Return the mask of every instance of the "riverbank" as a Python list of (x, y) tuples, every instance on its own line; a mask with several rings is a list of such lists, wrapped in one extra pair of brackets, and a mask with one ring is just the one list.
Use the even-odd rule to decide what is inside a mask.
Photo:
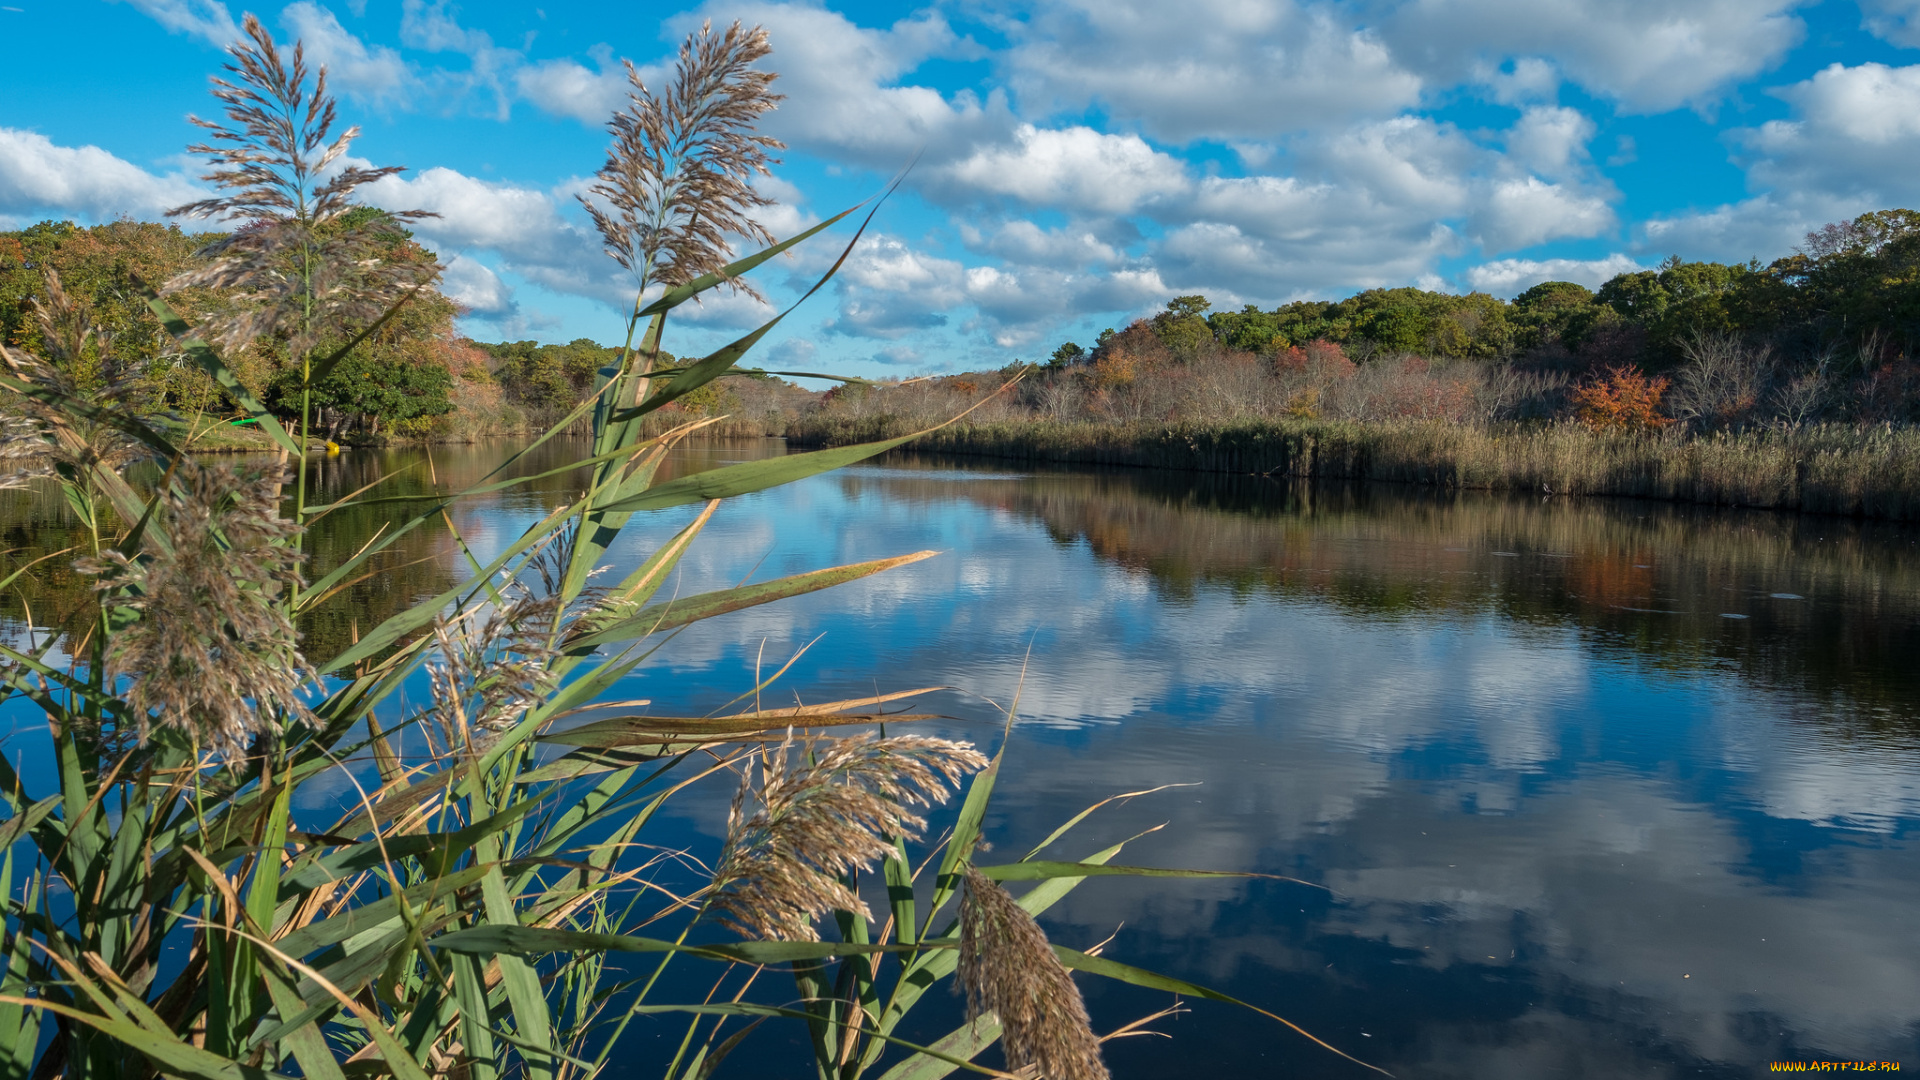
[[(1482, 427), (1432, 421), (1364, 422), (1287, 420), (1206, 425), (1153, 424), (1113, 425), (1020, 421), (946, 427), (913, 443), (913, 450), (1027, 461), (1096, 464), (1201, 472), (1250, 473), (1307, 478), (1400, 482), (1452, 488), (1535, 491), (1559, 495), (1603, 495), (1904, 520), (1920, 520), (1920, 431), (1902, 428), (1823, 426), (1687, 437), (1674, 432), (1596, 432), (1575, 424)], [(912, 429), (892, 416), (850, 421), (807, 418), (788, 426), (787, 441), (795, 447), (825, 447), (895, 437)]]

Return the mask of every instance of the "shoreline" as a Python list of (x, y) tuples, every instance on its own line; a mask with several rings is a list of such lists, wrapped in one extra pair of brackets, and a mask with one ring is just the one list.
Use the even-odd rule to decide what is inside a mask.
[[(1365, 422), (1285, 420), (1196, 425), (1153, 423), (1118, 425), (1016, 421), (944, 428), (919, 438), (903, 450), (1023, 461), (1103, 465), (1178, 471), (1392, 482), (1455, 489), (1526, 491), (1555, 495), (1608, 496), (1904, 521), (1920, 520), (1920, 430), (1830, 426), (1685, 436), (1670, 432), (1596, 432), (1572, 423), (1484, 428), (1435, 421)], [(785, 437), (791, 447), (820, 448), (897, 437), (919, 426), (886, 415), (855, 421), (802, 420), (790, 425)]]

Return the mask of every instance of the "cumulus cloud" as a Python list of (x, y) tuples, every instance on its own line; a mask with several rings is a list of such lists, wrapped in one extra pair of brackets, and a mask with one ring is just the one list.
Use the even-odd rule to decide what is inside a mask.
[(1493, 100), (1501, 104), (1520, 105), (1552, 100), (1557, 94), (1560, 83), (1559, 72), (1552, 63), (1538, 57), (1518, 57), (1501, 67), (1481, 64), (1474, 72), (1473, 81), (1482, 85)]
[[(1616, 227), (1612, 188), (1594, 174), (1583, 145), (1593, 132), (1585, 118), (1551, 107), (1527, 110), (1503, 139), (1510, 149), (1505, 155), (1431, 118), (1404, 116), (1297, 143), (1289, 160), (1293, 174), (1203, 179), (1191, 200), (1160, 216), (1170, 229), (1154, 256), (1163, 275), (1183, 288), (1209, 288), (1267, 299), (1347, 288), (1404, 284), (1430, 275), (1437, 260), (1477, 244), (1486, 254), (1521, 249), (1557, 238), (1598, 236)], [(1526, 170), (1536, 165), (1548, 178)]]
[(471, 313), (494, 317), (510, 314), (514, 307), (511, 291), (492, 269), (466, 254), (458, 254), (447, 260), (440, 285), (442, 292)]
[(898, 338), (915, 331), (945, 325), (949, 319), (945, 313), (965, 301), (965, 271), (961, 263), (917, 251), (897, 237), (878, 235), (862, 242), (836, 278), (840, 314), (827, 326), (830, 332), (863, 337)]
[(1086, 266), (1111, 266), (1121, 260), (1121, 251), (1100, 233), (1104, 231), (1085, 224), (1047, 230), (1027, 219), (1015, 219), (1003, 223), (989, 233), (970, 222), (961, 222), (960, 229), (962, 239), (970, 249), (1019, 263), (1059, 268), (1074, 268)]
[(1506, 134), (1505, 141), (1508, 158), (1521, 167), (1546, 177), (1561, 177), (1581, 172), (1588, 164), (1587, 146), (1597, 130), (1593, 121), (1577, 110), (1561, 107), (1533, 107), (1527, 109)]
[(1909, 48), (1920, 47), (1920, 0), (1862, 0), (1863, 26), (1874, 34), (1896, 45)]
[(1130, 214), (1153, 202), (1183, 193), (1191, 187), (1183, 163), (1154, 149), (1137, 136), (1104, 134), (1083, 126), (1060, 129), (1043, 129), (1021, 124), (1009, 145), (982, 147), (964, 159), (933, 169), (933, 188), (960, 189), (980, 195), (1004, 196), (1035, 206), (1104, 214)]
[(1894, 67), (1872, 62), (1850, 68), (1835, 62), (1809, 79), (1774, 92), (1795, 107), (1795, 119), (1771, 121), (1756, 128), (1733, 132), (1732, 139), (1746, 157), (1755, 183), (1781, 190), (1812, 188), (1823, 191), (1870, 194), (1883, 200), (1910, 198), (1920, 192), (1920, 86), (1920, 66)]
[(173, 32), (199, 37), (211, 44), (223, 48), (241, 38), (241, 32), (226, 5), (218, 0), (124, 0), (129, 4)]
[(301, 0), (283, 9), (280, 22), (300, 40), (307, 53), (328, 71), (329, 86), (348, 97), (372, 105), (407, 105), (420, 87), (420, 77), (396, 50), (383, 46), (370, 46), (347, 30), (330, 11), (308, 0)]
[(1835, 63), (1810, 78), (1774, 91), (1793, 107), (1793, 116), (1727, 134), (1757, 194), (1750, 198), (1700, 211), (1656, 216), (1641, 226), (1641, 245), (1650, 250), (1684, 250), (1693, 255), (1738, 261), (1753, 258), (1771, 259), (1796, 246), (1811, 229), (1871, 210), (1920, 202), (1920, 66), (1894, 67), (1873, 62), (1851, 67)]
[(1616, 223), (1613, 211), (1604, 198), (1530, 177), (1495, 181), (1483, 205), (1474, 213), (1473, 226), (1475, 237), (1487, 251), (1516, 250), (1563, 237), (1591, 237), (1606, 231)]
[(1094, 105), (1166, 142), (1185, 143), (1197, 138), (1273, 138), (1286, 133), (1387, 115), (1419, 102), (1422, 80), (1404, 68), (1373, 33), (1324, 9), (1291, 2), (1249, 4), (1233, 0), (1204, 0), (1176, 5), (1147, 0), (1063, 0), (1038, 6), (1024, 26), (1016, 27), (1017, 43), (1005, 62), (1023, 99), (1034, 109), (1076, 112)]
[(697, 27), (699, 19), (737, 20), (766, 27), (776, 48), (764, 65), (781, 76), (776, 86), (788, 99), (765, 119), (764, 128), (799, 149), (891, 173), (924, 149), (931, 164), (947, 156), (964, 156), (977, 143), (1003, 140), (1016, 126), (1004, 96), (996, 93), (983, 103), (969, 93), (949, 99), (933, 88), (898, 83), (928, 59), (972, 52), (939, 14), (925, 11), (883, 29), (860, 27), (839, 13), (811, 6), (777, 3), (709, 4), (699, 12), (670, 22), (680, 33)]
[(148, 218), (160, 217), (167, 209), (203, 198), (205, 193), (181, 175), (157, 176), (96, 146), (62, 147), (36, 132), (0, 126), (0, 211), (24, 214), (47, 212), (74, 214), (100, 222), (124, 215)]
[(1508, 57), (1535, 57), (1553, 64), (1569, 80), (1632, 111), (1657, 112), (1684, 106), (1709, 107), (1718, 101), (1732, 83), (1770, 69), (1805, 35), (1805, 25), (1791, 13), (1802, 0), (1409, 0), (1387, 1), (1370, 6), (1380, 15), (1378, 34), (1398, 59), (1436, 85), (1454, 85)]
[(1547, 281), (1571, 281), (1594, 289), (1614, 276), (1644, 269), (1629, 255), (1617, 253), (1599, 260), (1557, 259), (1502, 259), (1468, 268), (1464, 276), (1469, 288), (1509, 299), (1532, 286)]
[(569, 59), (557, 59), (526, 65), (514, 72), (513, 79), (520, 96), (552, 115), (569, 117), (588, 124), (601, 125), (627, 104), (628, 84), (624, 67), (612, 61), (610, 51), (599, 49), (596, 70)]

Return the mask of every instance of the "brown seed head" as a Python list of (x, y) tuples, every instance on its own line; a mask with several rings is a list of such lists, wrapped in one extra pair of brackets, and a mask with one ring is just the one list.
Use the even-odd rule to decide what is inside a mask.
[(495, 606), (479, 616), (435, 620), (434, 635), (441, 658), (428, 668), (435, 702), (430, 718), (440, 729), (449, 747), (460, 747), (506, 730), (551, 693), (557, 681), (549, 666), (557, 650), (551, 645), (558, 600), (552, 594), (537, 596), (523, 590), (506, 603)]
[[(580, 199), (601, 233), (609, 256), (640, 277), (643, 287), (656, 281), (673, 287), (724, 267), (729, 260), (728, 235), (771, 244), (772, 235), (749, 214), (771, 202), (750, 185), (755, 174), (768, 175), (769, 152), (785, 148), (779, 140), (751, 133), (754, 122), (783, 98), (769, 89), (776, 75), (751, 67), (771, 52), (763, 28), (744, 29), (738, 21), (716, 36), (709, 21), (683, 44), (674, 77), (663, 93), (650, 90), (629, 62), (630, 104), (608, 123), (615, 141), (591, 191), (600, 200)], [(736, 278), (730, 285), (757, 296), (750, 286)]]
[(1050, 946), (1042, 929), (1006, 890), (971, 867), (967, 869), (961, 909), (961, 942), (956, 985), (965, 992), (969, 1021), (990, 1010), (1000, 1018), (1006, 1063), (1013, 1069), (1034, 1068), (1048, 1080), (1109, 1080), (1080, 992)]
[(138, 618), (112, 634), (107, 649), (107, 676), (131, 680), (124, 696), (143, 742), (153, 724), (189, 733), (203, 746), (234, 759), (253, 736), (277, 730), (282, 722), (311, 716), (298, 693), (307, 676), (307, 665), (298, 648), (298, 633), (285, 607), (286, 591), (299, 585), (299, 557), (289, 542), (300, 526), (278, 516), (279, 491), (286, 478), (279, 466), (257, 471), (183, 461), (176, 467), (174, 483), (147, 527), (165, 535), (166, 545), (150, 543), (133, 560), (117, 552), (75, 564), (80, 572), (100, 575), (96, 586), (111, 607), (131, 609)]
[[(881, 737), (869, 735), (801, 742), (797, 761), (793, 739), (764, 754), (761, 786), (755, 791), (750, 768), (743, 777), (731, 810), (725, 851), (714, 876), (712, 907), (729, 926), (758, 939), (817, 940), (813, 919), (836, 909), (870, 917), (870, 910), (839, 878), (849, 871), (895, 855), (892, 838), (916, 839), (926, 822), (907, 808), (946, 801), (948, 785), (985, 766), (987, 760), (968, 743), (921, 737)], [(750, 801), (760, 804), (750, 815), (746, 810)]]
[[(45, 296), (30, 299), (45, 358), (0, 343), (0, 360), (11, 378), (107, 409), (137, 414), (147, 411), (141, 372), (116, 358), (111, 335), (96, 325), (88, 308), (65, 291), (57, 271), (47, 266), (42, 273)], [(6, 412), (0, 415), (0, 466), (9, 470), (0, 480), (0, 487), (18, 487), (35, 478), (50, 475), (57, 464), (80, 470), (97, 465), (117, 471), (134, 462), (156, 456), (150, 448), (114, 426), (90, 420), (28, 395), (9, 395)], [(77, 372), (91, 372), (94, 380), (84, 387), (74, 378)]]
[(262, 335), (284, 335), (294, 356), (304, 356), (343, 325), (369, 322), (409, 288), (438, 277), (438, 265), (390, 257), (406, 236), (401, 223), (436, 216), (419, 210), (349, 216), (358, 187), (405, 170), (398, 167), (333, 167), (360, 132), (355, 126), (333, 136), (336, 111), (322, 68), (309, 88), (303, 47), (296, 43), (287, 58), (260, 21), (250, 14), (244, 20), (246, 39), (229, 47), (233, 80), (213, 78), (213, 96), (225, 105), (226, 124), (192, 117), (193, 124), (212, 132), (211, 142), (189, 146), (189, 152), (206, 156), (213, 169), (202, 177), (224, 193), (168, 211), (169, 215), (225, 219), (235, 231), (201, 250), (207, 262), (168, 281), (165, 291), (202, 287), (234, 291), (229, 306), (201, 324), (209, 341), (233, 350)]

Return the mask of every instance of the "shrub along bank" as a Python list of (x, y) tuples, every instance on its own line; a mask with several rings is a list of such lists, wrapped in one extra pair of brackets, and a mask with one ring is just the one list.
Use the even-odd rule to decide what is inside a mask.
[[(1920, 431), (1893, 427), (1812, 426), (1688, 436), (1673, 430), (1597, 430), (1575, 423), (1479, 427), (1432, 420), (1362, 422), (1284, 418), (1211, 424), (1143, 423), (1126, 425), (1008, 421), (943, 428), (915, 442), (914, 450), (1039, 462), (1058, 462), (1328, 479), (1381, 481), (1565, 495), (1609, 495), (1905, 520), (1920, 519)], [(799, 446), (833, 446), (893, 437), (913, 429), (889, 416), (838, 422), (818, 415), (789, 426), (788, 441)]]

